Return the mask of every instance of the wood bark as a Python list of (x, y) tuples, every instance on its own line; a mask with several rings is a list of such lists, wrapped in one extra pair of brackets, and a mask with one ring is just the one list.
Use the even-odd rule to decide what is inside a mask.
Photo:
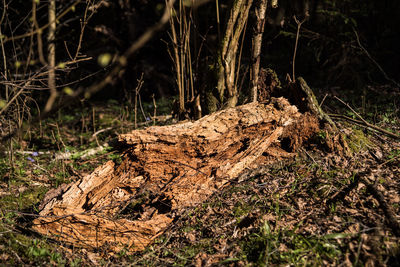
[[(83, 247), (100, 251), (115, 252), (125, 249), (129, 252), (142, 250), (157, 237), (165, 231), (177, 214), (181, 214), (186, 208), (201, 203), (214, 193), (219, 191), (233, 181), (246, 170), (294, 155), (287, 147), (283, 150), (280, 140), (290, 139), (296, 133), (292, 142), (283, 142), (297, 145), (318, 130), (318, 122), (302, 114), (284, 98), (272, 99), (270, 104), (252, 103), (220, 111), (196, 121), (167, 126), (155, 126), (121, 135), (118, 142), (125, 147), (122, 156), (122, 163), (118, 165), (110, 161), (99, 167), (91, 174), (78, 181), (48, 193), (41, 206), (40, 216), (35, 220), (33, 228), (38, 232), (60, 241)], [(304, 132), (305, 136), (299, 137)]]
[(257, 5), (255, 10), (256, 16), (256, 25), (252, 41), (252, 74), (251, 81), (252, 85), (251, 94), (251, 98), (253, 102), (257, 102), (257, 95), (258, 83), (260, 64), (260, 56), (261, 52), (262, 38), (264, 30), (265, 20), (265, 16), (267, 8), (267, 0), (258, 0)]
[(51, 109), (57, 97), (56, 80), (56, 75), (55, 71), (56, 63), (55, 39), (56, 29), (56, 0), (50, 0), (48, 5), (48, 19), (49, 23), (48, 42), (48, 69), (49, 67), (48, 76), (48, 86), (50, 90), (50, 96), (45, 106), (44, 112), (49, 112)]
[(240, 37), (243, 33), (244, 28), (247, 22), (249, 11), (252, 4), (253, 0), (235, 0), (227, 24), (221, 46), (221, 50), (217, 72), (218, 81), (217, 88), (221, 103), (224, 103), (224, 95), (227, 90), (227, 97), (226, 107), (232, 107), (236, 106), (238, 99), (238, 94), (235, 82), (237, 69), (241, 66), (237, 66), (236, 62), (238, 58), (237, 52), (239, 47), (239, 41)]

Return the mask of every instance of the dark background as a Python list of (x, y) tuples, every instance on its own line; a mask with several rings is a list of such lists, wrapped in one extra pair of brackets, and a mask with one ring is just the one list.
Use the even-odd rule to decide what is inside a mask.
[[(341, 90), (351, 90), (366, 93), (365, 85), (390, 83), (367, 55), (366, 50), (390, 77), (399, 81), (400, 60), (398, 42), (400, 19), (400, 3), (396, 1), (353, 0), (347, 1), (308, 1), (309, 19), (302, 25), (296, 61), (296, 75), (304, 77), (315, 89), (317, 95), (328, 88), (337, 87)], [(116, 56), (121, 55), (142, 33), (156, 22), (162, 14), (164, 1), (131, 0), (105, 1), (89, 21), (86, 27), (82, 42), (81, 55), (92, 56), (93, 60), (82, 62), (62, 71), (57, 71), (57, 83), (60, 88), (65, 84), (79, 80), (79, 82), (69, 86), (74, 90), (87, 87), (104, 78), (111, 67), (102, 68), (97, 62), (98, 55), (106, 53)], [(103, 101), (112, 98), (122, 102), (131, 101), (138, 80), (143, 73), (144, 84), (140, 94), (144, 101), (150, 101), (154, 93), (156, 98), (177, 96), (177, 93), (173, 63), (170, 56), (171, 51), (170, 31), (168, 26), (138, 52), (131, 57), (124, 73), (111, 85), (106, 87), (89, 100)], [(292, 60), (297, 26), (293, 18), (294, 14), (299, 19), (303, 19), (307, 1), (280, 1), (277, 9), (269, 8), (263, 42), (261, 66), (275, 69), (282, 81), (292, 70)], [(197, 53), (193, 60), (195, 87), (200, 88), (208, 85), (207, 74), (216, 60), (218, 41), (215, 2), (211, 1), (197, 9), (193, 14), (195, 28), (192, 31), (193, 54)], [(83, 0), (74, 10), (63, 17), (57, 27), (56, 40), (57, 62), (69, 61), (65, 46), (74, 54), (78, 43), (80, 31), (80, 21), (85, 11), (86, 5)], [(30, 31), (32, 25), (29, 19), (32, 7), (31, 1), (10, 1), (2, 27), (3, 34), (7, 36), (22, 34)], [(5, 43), (5, 51), (10, 79), (18, 80), (16, 62), (24, 62), (29, 54), (30, 37)], [(249, 84), (245, 68), (249, 63), (254, 17), (252, 9), (247, 29), (243, 49), (241, 74), (245, 78), (243, 94)], [(40, 1), (37, 14), (38, 23), (42, 26), (47, 23), (47, 1)], [(48, 90), (38, 90), (31, 93), (32, 98), (42, 107), (49, 95)], [(229, 7), (230, 1), (220, 1), (221, 23), (221, 32)], [(37, 63), (28, 66), (24, 79), (30, 74), (41, 71), (42, 66)], [(74, 1), (57, 1), (57, 10), (59, 14)], [(362, 45), (366, 51), (357, 44), (356, 32)], [(43, 34), (44, 47), (47, 47), (45, 34)], [(45, 84), (41, 81), (36, 84), (45, 88)], [(4, 90), (1, 90), (0, 97), (4, 99)], [(1, 72), (5, 71), (1, 63)], [(61, 95), (59, 102), (64, 101)]]

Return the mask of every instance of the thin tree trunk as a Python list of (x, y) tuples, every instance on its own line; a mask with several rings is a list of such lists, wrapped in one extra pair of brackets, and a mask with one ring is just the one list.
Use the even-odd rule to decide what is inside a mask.
[(252, 101), (257, 102), (258, 79), (260, 66), (260, 57), (262, 41), (262, 38), (264, 30), (265, 21), (265, 17), (267, 6), (267, 0), (257, 0), (257, 6), (255, 11), (256, 15), (256, 25), (255, 30), (252, 41), (252, 75), (251, 79), (252, 87), (250, 92)]
[(178, 88), (179, 98), (179, 114), (183, 112), (185, 110), (184, 101), (184, 94), (182, 74), (180, 54), (179, 49), (178, 39), (175, 27), (175, 22), (173, 17), (171, 15), (170, 20), (171, 32), (172, 36), (171, 37), (173, 44), (174, 56), (173, 60), (175, 65), (176, 77), (177, 84)]
[[(2, 53), (3, 59), (4, 80), (6, 81), (8, 80), (8, 76), (7, 71), (8, 73), (7, 66), (7, 59), (6, 57), (4, 45), (3, 38), (0, 38), (1, 49)], [(3, 10), (2, 15), (0, 21), (0, 37), (3, 36), (2, 31), (2, 27), (3, 21), (5, 17), (6, 13), (6, 4), (5, 0), (3, 0)], [(5, 97), (7, 104), (9, 100), (9, 87), (6, 83), (5, 88)]]
[(240, 67), (236, 65), (237, 53), (239, 46), (239, 40), (248, 18), (248, 14), (253, 1), (254, 0), (236, 0), (233, 5), (227, 25), (221, 47), (221, 53), (218, 62), (218, 81), (217, 88), (219, 96), (221, 102), (224, 102), (225, 88), (228, 92), (228, 98), (226, 102), (226, 107), (234, 107), (237, 103), (238, 93), (235, 84), (236, 75), (235, 77), (236, 69)]
[(50, 0), (49, 3), (48, 18), (49, 22), (48, 43), (48, 66), (49, 70), (48, 77), (48, 86), (50, 90), (50, 96), (46, 104), (44, 112), (49, 112), (51, 109), (55, 101), (57, 96), (56, 83), (56, 77), (55, 68), (56, 58), (55, 43), (56, 21), (56, 4), (55, 0)]

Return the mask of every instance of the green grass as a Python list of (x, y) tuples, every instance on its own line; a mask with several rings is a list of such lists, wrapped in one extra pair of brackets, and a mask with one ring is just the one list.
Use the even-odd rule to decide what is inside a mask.
[(344, 238), (346, 235), (334, 234), (323, 236), (312, 236), (299, 233), (296, 233), (297, 228), (291, 229), (272, 229), (266, 220), (258, 232), (250, 235), (242, 245), (247, 261), (254, 263), (258, 266), (280, 265), (303, 266), (320, 266), (327, 262), (334, 263), (342, 253), (339, 245), (336, 241), (337, 238)]

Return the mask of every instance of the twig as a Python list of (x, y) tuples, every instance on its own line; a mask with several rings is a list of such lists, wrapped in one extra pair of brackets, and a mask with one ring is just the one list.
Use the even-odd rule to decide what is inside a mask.
[(153, 119), (152, 117), (153, 121), (153, 125), (157, 124), (156, 123), (156, 118), (157, 106), (155, 98), (155, 95), (153, 94), (152, 93), (153, 105), (154, 110), (153, 115)]
[[(26, 154), (33, 155), (31, 154), (36, 153), (40, 155), (48, 155), (53, 154), (52, 152), (48, 151), (37, 151), (39, 152), (33, 151), (21, 151), (17, 150), (12, 152), (15, 152), (13, 153), (24, 154), (22, 155)], [(8, 151), (4, 151), (6, 152), (2, 152), (7, 154), (11, 152)]]
[(62, 137), (58, 123), (55, 124), (57, 131), (58, 135), (62, 145), (63, 145), (64, 149), (65, 150), (66, 150), (66, 146), (64, 142), (63, 141)]
[(112, 126), (110, 127), (104, 128), (97, 131), (93, 134), (91, 139), (89, 140), (91, 140), (97, 136), (99, 134), (103, 132), (111, 130), (120, 126)]
[(8, 102), (0, 111), (0, 115), (8, 109), (13, 102), (17, 99), (20, 94), (24, 92), (25, 88), (26, 90), (27, 88), (35, 78), (36, 78), (40, 75), (35, 75), (27, 80), (21, 88), (13, 97), (12, 99), (8, 101)]
[[(23, 264), (24, 263), (19, 256), (14, 250), (11, 250), (11, 251), (17, 259), (19, 263)], [(17, 241), (17, 239), (14, 240)]]
[(304, 152), (315, 164), (319, 166), (319, 165), (315, 160), (305, 149), (301, 148), (300, 150)]
[(292, 64), (292, 81), (295, 82), (295, 62), (297, 50), (299, 37), (300, 31), (300, 29), (303, 23), (307, 20), (308, 16), (307, 16), (301, 21), (297, 21), (299, 20), (295, 17), (297, 16), (293, 16), (294, 19), (297, 25), (297, 29), (295, 45), (293, 57)]
[(355, 256), (354, 266), (357, 266), (358, 260), (359, 262), (359, 257), (361, 253), (361, 248), (363, 243), (363, 239), (361, 238), (359, 242), (359, 244), (357, 249), (356, 258)]
[(1, 235), (12, 232), (12, 230), (5, 230), (7, 231), (0, 232), (0, 236)]
[(397, 156), (392, 158), (378, 165), (378, 167), (383, 167), (381, 166), (385, 165), (390, 162), (396, 160), (400, 158), (400, 155)]
[(356, 116), (360, 118), (361, 122), (345, 116), (343, 115), (335, 115), (333, 116), (340, 117), (358, 123), (362, 123), (367, 126), (375, 130), (379, 131), (388, 135), (391, 137), (398, 139), (400, 139), (400, 136), (398, 135), (381, 128), (375, 125), (369, 123), (360, 115), (349, 105), (342, 100), (336, 96), (335, 95), (335, 99), (336, 99), (349, 108)]
[(326, 210), (329, 210), (330, 205), (332, 204), (336, 204), (337, 201), (344, 200), (344, 199), (349, 193), (357, 187), (360, 181), (361, 177), (369, 174), (369, 172), (361, 172), (355, 174), (354, 179), (350, 184), (342, 188), (337, 192), (329, 199), (327, 200), (326, 205)]
[[(121, 73), (126, 66), (128, 62), (128, 58), (147, 43), (158, 31), (162, 30), (164, 26), (168, 23), (171, 15), (171, 8), (176, 0), (169, 0), (166, 4), (163, 16), (161, 18), (157, 23), (146, 30), (123, 54), (119, 59), (116, 65), (102, 81), (91, 86), (85, 90), (77, 90), (70, 100), (74, 99), (80, 95), (84, 94), (85, 98), (89, 98), (89, 97), (102, 89), (106, 86), (112, 83), (117, 74)], [(48, 113), (43, 114), (45, 117)], [(59, 108), (58, 106), (52, 110)]]
[(76, 158), (85, 159), (91, 156), (101, 152), (106, 148), (110, 146), (109, 145), (107, 142), (101, 145), (98, 145), (98, 147), (85, 150), (81, 152), (77, 152), (75, 153), (69, 152), (57, 153), (55, 157), (55, 160), (62, 160), (71, 159), (72, 157)]
[[(10, 41), (12, 41), (28, 37), (36, 34), (43, 31), (50, 26), (51, 22), (37, 29), (30, 32), (15, 36), (9, 37), (4, 38), (4, 43)], [(81, 2), (81, 0), (77, 0), (70, 6), (59, 15), (56, 17), (55, 21), (58, 21), (72, 10), (76, 7), (75, 6)]]
[(138, 95), (139, 102), (139, 106), (142, 113), (142, 115), (145, 121), (147, 121), (147, 117), (145, 113), (142, 105), (141, 97), (142, 96)]
[(82, 19), (81, 22), (81, 30), (79, 38), (78, 45), (76, 50), (75, 55), (73, 59), (75, 60), (78, 58), (82, 43), (84, 32), (87, 24), (90, 19), (94, 14), (99, 6), (96, 7), (95, 5), (90, 6), (91, 7), (93, 7), (92, 12), (88, 18), (87, 13), (89, 8), (90, 1), (89, 1), (86, 6), (84, 13), (83, 21)]
[(344, 115), (338, 114), (327, 114), (331, 117), (347, 120), (358, 124), (371, 130), (375, 130), (375, 131), (383, 133), (393, 138), (395, 138), (400, 139), (400, 136), (397, 135), (382, 128), (381, 127), (370, 124), (366, 125), (365, 124), (363, 121), (357, 120)]
[(320, 104), (321, 109), (322, 107), (322, 106), (325, 100), (328, 95), (329, 94), (325, 94), (325, 95), (322, 100)]
[[(7, 103), (0, 111), (0, 115), (5, 111), (7, 110), (9, 106), (13, 103), (14, 99), (15, 101), (19, 95), (24, 91), (25, 87), (25, 86), (21, 88), (14, 96), (11, 100), (7, 102)], [(29, 86), (30, 81), (28, 81), (27, 83)]]
[[(1, 38), (2, 34), (2, 28), (3, 20), (4, 20), (7, 8), (7, 6), (5, 0), (3, 0), (3, 11), (2, 16), (0, 20), (0, 42), (3, 56), (3, 63), (4, 79), (6, 80), (8, 79), (7, 74), (8, 76), (7, 64), (7, 60), (4, 45), (3, 38)], [(6, 84), (5, 89), (5, 97), (7, 102), (8, 102), (9, 96), (9, 88)]]
[(358, 33), (357, 32), (353, 26), (353, 30), (355, 34), (356, 38), (358, 44), (361, 49), (367, 56), (376, 66), (381, 72), (384, 76), (385, 79), (391, 82), (395, 85), (400, 88), (400, 84), (393, 79), (388, 76), (387, 74), (375, 59), (373, 58), (372, 57), (363, 45), (361, 44)]
[(378, 201), (380, 206), (384, 213), (388, 221), (389, 226), (392, 230), (394, 234), (398, 237), (400, 236), (400, 225), (396, 218), (395, 212), (393, 211), (392, 207), (388, 204), (383, 195), (376, 187), (365, 178), (361, 178), (361, 182), (365, 184), (369, 193)]

